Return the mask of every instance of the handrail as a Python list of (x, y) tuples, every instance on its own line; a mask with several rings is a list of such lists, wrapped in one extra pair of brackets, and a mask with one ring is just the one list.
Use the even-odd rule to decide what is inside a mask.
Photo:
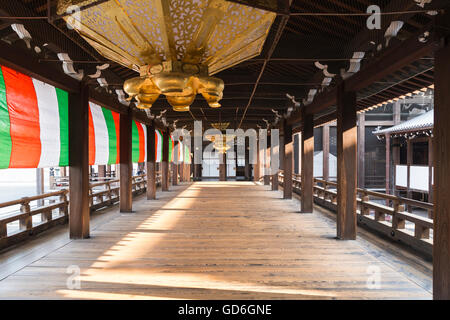
[(58, 191), (35, 196), (25, 197), (19, 199), (6, 202), (0, 203), (0, 208), (22, 204), (28, 202), (45, 199), (46, 198), (57, 196), (68, 193), (68, 190), (63, 189), (63, 190)]
[[(431, 212), (434, 208), (433, 204), (361, 188), (357, 188), (357, 209), (358, 223), (365, 225), (370, 228), (382, 233), (389, 237), (405, 243), (415, 248), (429, 256), (432, 254), (432, 246), (433, 240), (431, 234), (433, 227), (433, 219), (425, 217), (405, 211), (407, 206), (413, 206)], [(333, 211), (337, 211), (337, 193), (338, 183), (333, 181), (329, 181), (322, 179), (314, 178), (314, 199), (315, 203)], [(293, 186), (294, 192), (301, 194), (301, 184), (299, 175), (293, 175)], [(284, 175), (283, 171), (280, 171), (279, 176), (280, 184), (283, 185)], [(372, 199), (385, 200), (385, 205)]]
[[(20, 205), (19, 209), (13, 212), (4, 215), (0, 217), (0, 249), (6, 247), (59, 224), (63, 224), (68, 221), (69, 209), (68, 189), (62, 189), (62, 190), (29, 197), (25, 197), (16, 200), (0, 203), (0, 208), (10, 207)], [(115, 182), (119, 184), (120, 180), (117, 179), (90, 184), (89, 190), (90, 206), (91, 212), (116, 204), (119, 200), (120, 192), (120, 186), (114, 186)], [(132, 183), (133, 195), (141, 194), (146, 191), (147, 184), (146, 175), (132, 176)], [(161, 174), (157, 171), (156, 178), (156, 183), (161, 185)], [(35, 206), (31, 207), (30, 202), (40, 200), (43, 202)], [(41, 214), (40, 220), (34, 217)], [(59, 196), (59, 201), (53, 198)], [(96, 189), (103, 186), (103, 189)]]

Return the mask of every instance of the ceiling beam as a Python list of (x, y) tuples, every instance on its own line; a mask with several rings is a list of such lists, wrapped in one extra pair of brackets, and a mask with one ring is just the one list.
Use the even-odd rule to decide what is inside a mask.
[[(425, 43), (418, 42), (418, 36), (414, 36), (383, 51), (380, 56), (373, 60), (357, 73), (348, 79), (344, 80), (346, 90), (353, 91), (358, 91), (389, 75), (403, 67), (408, 65), (426, 55), (430, 54), (437, 45), (432, 35), (429, 41)], [(321, 112), (337, 103), (337, 91), (335, 87), (329, 91), (318, 94), (312, 104), (305, 106), (307, 114), (315, 114)], [(288, 119), (288, 123), (293, 124), (301, 121), (301, 113), (299, 110)]]
[[(260, 81), (267, 66), (268, 62), (276, 48), (279, 41), (283, 33), (289, 19), (289, 15), (282, 16), (275, 35), (274, 39), (270, 45), (264, 61), (259, 73), (258, 77), (256, 81), (247, 105), (245, 108), (238, 126), (240, 128), (245, 118), (247, 111), (251, 104), (254, 97)], [(284, 0), (284, 11), (286, 14), (289, 12), (289, 8), (293, 0)]]

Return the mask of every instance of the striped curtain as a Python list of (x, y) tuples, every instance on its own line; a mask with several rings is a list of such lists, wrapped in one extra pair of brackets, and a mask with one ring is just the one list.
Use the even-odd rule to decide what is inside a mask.
[(0, 168), (39, 168), (68, 165), (68, 93), (64, 91), (3, 66), (0, 66)]
[[(69, 165), (68, 108), (69, 97), (67, 92), (6, 67), (0, 65), (0, 169), (13, 168), (32, 168), (61, 167)], [(91, 102), (89, 102), (89, 165), (97, 165), (116, 164), (120, 162), (119, 129), (121, 116), (117, 113)], [(132, 126), (132, 159), (134, 163), (147, 161), (146, 147), (147, 135), (146, 126), (134, 120)], [(157, 159), (162, 157), (162, 133), (158, 131), (154, 133), (157, 138)]]

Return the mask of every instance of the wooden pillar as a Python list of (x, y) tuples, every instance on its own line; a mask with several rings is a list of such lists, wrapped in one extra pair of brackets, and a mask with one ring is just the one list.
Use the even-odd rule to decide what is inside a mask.
[(153, 123), (149, 126), (147, 126), (148, 139), (147, 137), (147, 161), (146, 165), (147, 169), (147, 188), (146, 192), (148, 200), (156, 200), (156, 154), (155, 127)]
[(176, 164), (177, 168), (177, 171), (179, 176), (178, 183), (184, 182), (183, 181), (183, 168), (181, 162), (180, 164)]
[[(392, 160), (392, 166), (391, 173), (394, 173), (393, 174), (390, 180), (391, 186), (391, 194), (396, 195), (397, 195), (395, 181), (395, 177), (397, 165), (401, 164), (400, 163), (400, 138), (398, 137), (392, 137), (391, 140), (391, 146), (392, 150), (391, 154)], [(401, 104), (400, 100), (399, 100), (394, 103), (393, 110), (393, 117), (394, 125), (400, 124), (401, 120)]]
[(323, 175), (323, 180), (329, 180), (329, 161), (330, 141), (330, 128), (329, 124), (325, 124), (323, 127), (322, 132), (322, 139), (323, 159), (323, 172), (322, 177)]
[(127, 114), (120, 114), (120, 212), (132, 212), (132, 172), (133, 168), (132, 157), (132, 118), (131, 109), (129, 109)]
[(356, 239), (356, 225), (357, 221), (356, 216), (357, 160), (357, 129), (356, 122), (357, 118), (356, 111), (356, 92), (346, 92), (344, 85), (340, 85), (338, 89), (337, 110), (337, 181), (337, 238), (344, 240), (352, 240)]
[[(37, 168), (36, 171), (36, 195), (40, 195), (44, 194), (45, 190), (44, 183), (44, 169), (42, 168)], [(45, 200), (41, 199), (37, 201), (39, 207), (44, 205), (44, 201)]]
[(169, 151), (170, 133), (168, 129), (165, 130), (163, 134), (163, 152), (161, 166), (161, 175), (162, 175), (161, 179), (162, 191), (169, 191)]
[[(429, 185), (428, 192), (429, 190), (428, 198), (428, 202), (432, 203), (433, 201), (433, 165), (434, 167), (433, 160), (433, 138), (430, 136), (428, 140), (428, 160), (429, 172), (428, 187)], [(433, 220), (433, 211), (429, 209), (428, 213), (428, 217)]]
[(365, 187), (365, 114), (366, 113), (362, 112), (358, 114), (358, 132), (357, 137), (358, 141), (357, 142), (358, 166), (357, 175), (358, 187), (363, 188)]
[(223, 153), (219, 155), (220, 159), (219, 169), (219, 173), (220, 181), (227, 181), (227, 170), (226, 153)]
[(175, 152), (175, 150), (177, 150), (180, 144), (180, 142), (179, 141), (175, 141), (174, 146), (174, 155), (173, 157), (174, 159), (172, 163), (172, 185), (174, 186), (178, 185), (178, 160), (179, 162), (178, 156), (178, 152)]
[(271, 175), (269, 174), (270, 172), (270, 141), (267, 136), (266, 140), (267, 142), (267, 147), (264, 151), (264, 185), (270, 185)]
[(272, 133), (271, 135), (270, 154), (270, 163), (271, 173), (272, 189), (273, 191), (277, 191), (279, 187), (279, 182), (278, 178), (279, 168), (280, 157), (279, 150), (279, 141), (276, 140), (279, 139), (278, 133), (277, 135), (276, 135)]
[(390, 142), (391, 138), (389, 133), (386, 133), (385, 136), (385, 144), (386, 142), (385, 149), (385, 182), (386, 194), (391, 194), (390, 182), (391, 178), (391, 173), (390, 175), (391, 169), (391, 154), (390, 156), (391, 151), (390, 150), (391, 144)]
[[(407, 144), (407, 198), (412, 198), (412, 191), (410, 190), (411, 176), (411, 166), (413, 163), (413, 144), (411, 140), (412, 139), (406, 138)], [(412, 212), (412, 208), (409, 204), (407, 207), (407, 211), (411, 213)]]
[[(436, 147), (433, 150), (433, 161), (435, 166), (434, 173), (434, 192), (433, 196), (434, 200), (433, 261), (433, 299), (450, 300), (450, 294), (450, 195), (450, 125), (450, 39), (442, 40), (442, 47), (435, 53), (434, 72), (435, 91), (434, 102), (434, 133), (433, 142)], [(443, 18), (446, 17), (446, 21), (440, 20), (448, 25), (449, 16), (448, 11)]]
[(106, 176), (106, 165), (99, 165), (98, 168), (98, 177), (101, 178), (105, 178)]
[(245, 180), (247, 181), (251, 181), (252, 177), (251, 172), (250, 158), (249, 141), (249, 137), (245, 137), (244, 139), (244, 143), (245, 161)]
[(69, 231), (71, 239), (80, 239), (89, 238), (90, 227), (89, 190), (89, 90), (86, 85), (81, 84), (79, 93), (69, 94), (69, 189), (70, 195), (69, 210), (70, 214), (69, 219)]
[(314, 180), (313, 173), (314, 151), (314, 130), (313, 115), (305, 113), (305, 108), (303, 108), (302, 119), (301, 158), (302, 156), (301, 165), (301, 213), (313, 213), (313, 188)]
[(292, 126), (287, 124), (286, 119), (283, 124), (283, 142), (284, 146), (283, 163), (284, 172), (283, 183), (283, 199), (292, 199), (292, 189), (293, 183), (292, 179), (293, 165), (293, 147)]
[(257, 182), (260, 180), (260, 171), (261, 163), (259, 145), (260, 147), (260, 141), (258, 137), (257, 141), (256, 152), (256, 163), (254, 166), (254, 181)]
[(201, 181), (202, 179), (202, 173), (201, 164), (195, 164), (195, 163), (193, 164), (194, 168), (193, 166), (194, 174), (194, 181)]

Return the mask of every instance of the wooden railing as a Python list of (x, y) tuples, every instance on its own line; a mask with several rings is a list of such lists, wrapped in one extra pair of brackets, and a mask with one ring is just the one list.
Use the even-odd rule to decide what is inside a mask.
[[(21, 199), (2, 203), (0, 203), (0, 209), (7, 208), (13, 208), (12, 212), (2, 215), (0, 221), (0, 249), (27, 238), (32, 234), (41, 232), (55, 225), (65, 223), (68, 219), (68, 206), (67, 189), (59, 191), (31, 197), (25, 197)], [(38, 203), (44, 203), (40, 206)]]
[[(8, 210), (7, 213), (0, 214), (0, 249), (4, 248), (28, 238), (59, 224), (63, 224), (68, 221), (69, 213), (69, 192), (67, 188), (59, 191), (53, 192), (31, 197), (26, 197), (12, 201), (0, 203), (0, 210)], [(93, 212), (102, 208), (114, 205), (119, 201), (119, 195), (120, 191), (119, 180), (108, 181), (95, 183), (90, 184), (89, 197), (90, 195), (90, 210)], [(147, 184), (145, 175), (132, 177), (132, 185), (133, 195), (136, 196), (145, 192)], [(156, 181), (157, 185), (161, 185), (161, 176), (159, 171), (156, 176)]]
[[(359, 188), (357, 190), (357, 219), (358, 223), (383, 234), (391, 238), (402, 242), (431, 257), (432, 253), (432, 244), (433, 220), (427, 217), (414, 213), (410, 213), (406, 211), (406, 206), (411, 206), (422, 211), (424, 215), (433, 210), (433, 204)], [(337, 183), (314, 178), (314, 202), (332, 211), (336, 212), (337, 208)], [(293, 175), (293, 191), (301, 195), (301, 185), (299, 175)], [(283, 172), (280, 172), (279, 178), (281, 183), (284, 178)]]

